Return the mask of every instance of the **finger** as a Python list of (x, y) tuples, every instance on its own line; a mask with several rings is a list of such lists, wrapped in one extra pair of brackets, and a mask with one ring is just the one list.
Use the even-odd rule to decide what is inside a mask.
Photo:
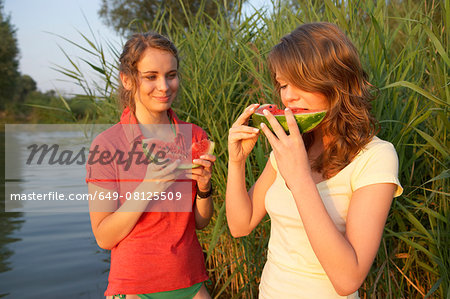
[(168, 176), (167, 178), (163, 180), (159, 180), (157, 184), (160, 189), (164, 189), (162, 191), (166, 190), (168, 187), (175, 183), (176, 183), (176, 177), (174, 176)]
[(204, 175), (205, 171), (203, 167), (197, 167), (199, 168), (194, 168), (188, 173), (198, 175), (200, 176)]
[(165, 164), (166, 165), (165, 168), (162, 169), (157, 172), (159, 173), (155, 174), (159, 176), (164, 176), (170, 173), (174, 172), (175, 169), (179, 166), (180, 162), (180, 160), (175, 160), (174, 162)]
[(263, 112), (266, 118), (269, 122), (272, 127), (274, 132), (279, 139), (284, 137), (286, 134), (283, 128), (279, 123), (278, 121), (268, 110), (264, 109)]
[(188, 173), (188, 172), (184, 174), (186, 178), (191, 179), (192, 179), (193, 175), (192, 173)]
[(202, 166), (194, 168), (186, 170), (185, 169), (185, 174), (193, 174), (201, 176), (210, 175), (211, 175), (211, 168), (206, 168)]
[(171, 175), (167, 175), (162, 177), (161, 176), (146, 178), (142, 180), (147, 183), (151, 183), (155, 185), (156, 186), (166, 186), (170, 185), (176, 181), (176, 176), (172, 174)]
[(244, 110), (244, 111), (233, 124), (232, 127), (236, 127), (244, 124), (248, 121), (249, 117), (253, 114), (257, 107), (259, 107), (259, 104), (253, 104), (249, 106)]
[(230, 128), (229, 132), (229, 136), (231, 137), (236, 134), (242, 133), (255, 134), (259, 133), (259, 129), (257, 128), (250, 127), (242, 125), (242, 126), (235, 127)]
[(209, 161), (204, 159), (195, 159), (194, 158), (193, 163), (196, 164), (203, 166), (205, 168), (210, 168), (212, 166), (212, 162)]
[(189, 179), (197, 181), (199, 180), (201, 176), (200, 176), (196, 174), (188, 173), (184, 175)]
[(206, 155), (201, 155), (200, 158), (206, 160), (207, 160), (213, 163), (216, 161), (216, 156), (211, 154), (204, 154)]
[(237, 133), (230, 137), (229, 141), (233, 142), (242, 140), (253, 139), (258, 137), (259, 135), (259, 133)]
[(279, 141), (278, 139), (267, 126), (266, 124), (262, 123), (261, 122), (260, 126), (263, 132), (267, 138), (273, 149), (275, 149), (278, 145)]
[(296, 136), (300, 136), (301, 135), (295, 118), (293, 114), (291, 109), (287, 108), (285, 110), (285, 114), (286, 120), (289, 130), (290, 135)]
[(206, 169), (202, 167), (194, 169), (191, 170), (193, 171), (189, 173), (189, 175), (197, 177), (195, 178), (196, 180), (200, 179), (203, 181), (208, 180), (208, 182), (211, 178), (211, 173), (210, 169)]
[(152, 171), (159, 171), (166, 167), (169, 163), (168, 162), (164, 162), (166, 163), (151, 161), (153, 162), (149, 163), (148, 168), (149, 169)]
[(183, 175), (184, 175), (185, 171), (184, 169), (177, 169), (179, 168), (175, 169), (176, 170), (172, 172), (175, 177), (178, 178)]
[(172, 184), (172, 183), (181, 182), (184, 180), (185, 170), (177, 169), (172, 172), (162, 177), (160, 177), (160, 181), (162, 182), (166, 182)]
[(260, 129), (256, 128), (250, 126), (242, 125), (240, 126), (230, 128), (229, 132), (230, 134), (237, 133), (258, 133)]

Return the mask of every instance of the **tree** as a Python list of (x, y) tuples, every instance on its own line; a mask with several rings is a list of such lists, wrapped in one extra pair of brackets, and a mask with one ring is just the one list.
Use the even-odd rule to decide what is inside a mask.
[(18, 68), (19, 62), (18, 63), (19, 50), (17, 46), (17, 41), (15, 35), (15, 29), (10, 22), (10, 17), (4, 15), (3, 8), (3, 0), (0, 0), (0, 109), (3, 110), (6, 102), (12, 102), (15, 94), (19, 76)]
[(14, 101), (20, 103), (24, 103), (26, 98), (31, 92), (36, 91), (37, 91), (37, 85), (35, 81), (31, 76), (27, 75), (21, 75), (18, 80), (17, 83), (16, 90), (16, 94), (14, 98)]
[(174, 20), (180, 22), (186, 27), (188, 26), (188, 20), (186, 19), (184, 11), (192, 15), (203, 12), (211, 18), (216, 18), (220, 9), (224, 9), (228, 12), (235, 11), (234, 9), (237, 5), (239, 11), (241, 6), (246, 0), (213, 1), (197, 0), (102, 0), (102, 5), (99, 11), (99, 15), (104, 21), (106, 25), (111, 27), (121, 34), (133, 33), (141, 30), (140, 22), (150, 26), (163, 14), (163, 18), (167, 21)]

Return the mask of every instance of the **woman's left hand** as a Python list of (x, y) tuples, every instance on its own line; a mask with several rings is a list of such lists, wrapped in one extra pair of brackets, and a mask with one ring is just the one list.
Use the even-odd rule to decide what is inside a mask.
[(307, 154), (304, 143), (292, 111), (288, 107), (285, 110), (285, 115), (289, 130), (289, 135), (286, 134), (283, 128), (269, 111), (265, 110), (263, 112), (273, 129), (274, 133), (264, 124), (261, 124), (261, 128), (272, 147), (276, 160), (278, 169), (286, 182), (287, 186), (291, 188), (295, 182), (306, 175), (311, 176), (311, 171)]
[(206, 192), (210, 190), (211, 186), (211, 182), (212, 168), (216, 159), (215, 155), (208, 154), (200, 156), (200, 159), (193, 159), (193, 163), (200, 165), (200, 167), (194, 168), (187, 173), (186, 175), (190, 178), (197, 181), (198, 189), (202, 192)]

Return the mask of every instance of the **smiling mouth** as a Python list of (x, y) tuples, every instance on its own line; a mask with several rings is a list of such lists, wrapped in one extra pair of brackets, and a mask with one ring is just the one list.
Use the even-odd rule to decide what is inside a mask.
[(157, 97), (154, 97), (155, 99), (162, 102), (166, 102), (169, 101), (170, 97), (171, 96), (161, 96)]

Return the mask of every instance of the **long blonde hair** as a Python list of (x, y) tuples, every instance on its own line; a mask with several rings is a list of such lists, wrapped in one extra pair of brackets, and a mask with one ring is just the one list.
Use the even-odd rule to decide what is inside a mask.
[[(367, 76), (362, 67), (357, 50), (345, 34), (334, 24), (322, 22), (302, 25), (281, 39), (280, 43), (274, 46), (269, 55), (268, 60), (272, 78), (279, 95), (280, 87), (275, 78), (278, 69), (292, 85), (309, 92), (319, 92), (325, 95), (328, 100), (329, 108), (326, 117), (321, 126), (327, 136), (332, 138), (322, 154), (311, 164), (313, 169), (321, 173), (326, 178), (333, 176), (351, 162), (358, 152), (371, 140), (378, 130), (378, 124), (376, 120), (370, 113), (373, 87), (367, 80)], [(307, 148), (313, 143), (313, 133), (306, 133), (304, 137)]]

